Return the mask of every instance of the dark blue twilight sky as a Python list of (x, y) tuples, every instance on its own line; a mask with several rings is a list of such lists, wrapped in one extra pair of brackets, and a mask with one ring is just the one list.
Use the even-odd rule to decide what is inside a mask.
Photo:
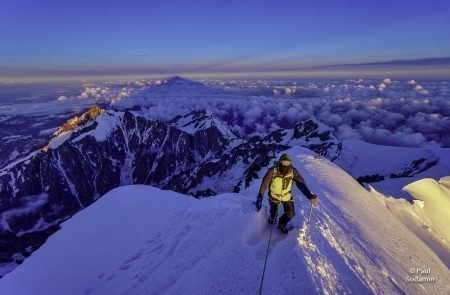
[(245, 1), (153, 1), (19, 0), (0, 0), (0, 79), (17, 78), (54, 78), (118, 76), (162, 76), (174, 74), (203, 77), (325, 77), (382, 76), (450, 78), (450, 1), (431, 0), (427, 1), (344, 0), (278, 1), (253, 0)]

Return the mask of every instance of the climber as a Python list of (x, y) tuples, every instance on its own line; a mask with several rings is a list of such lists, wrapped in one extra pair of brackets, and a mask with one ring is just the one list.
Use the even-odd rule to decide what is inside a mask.
[(292, 181), (294, 181), (300, 190), (310, 201), (312, 206), (318, 199), (317, 195), (311, 193), (297, 169), (291, 165), (291, 157), (287, 154), (282, 154), (278, 162), (275, 162), (274, 166), (268, 170), (264, 177), (260, 187), (259, 193), (257, 197), (256, 204), (257, 211), (260, 211), (264, 194), (268, 186), (269, 188), (269, 197), (270, 209), (269, 224), (275, 224), (278, 211), (278, 205), (281, 203), (284, 209), (284, 214), (278, 219), (278, 227), (282, 233), (288, 233), (287, 223), (294, 217), (295, 213), (294, 208), (294, 204), (291, 193)]

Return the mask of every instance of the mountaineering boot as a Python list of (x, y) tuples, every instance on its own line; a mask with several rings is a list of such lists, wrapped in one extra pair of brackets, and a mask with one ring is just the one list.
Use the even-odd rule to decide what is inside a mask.
[(278, 226), (279, 230), (283, 233), (286, 234), (288, 233), (288, 229), (286, 224), (279, 223)]

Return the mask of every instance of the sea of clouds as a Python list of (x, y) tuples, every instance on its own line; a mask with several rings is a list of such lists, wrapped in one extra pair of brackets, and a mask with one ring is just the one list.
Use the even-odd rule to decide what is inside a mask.
[(183, 114), (196, 109), (208, 109), (226, 121), (242, 135), (250, 135), (269, 132), (278, 128), (288, 128), (301, 121), (313, 117), (330, 126), (337, 137), (341, 139), (357, 138), (373, 143), (386, 145), (409, 146), (450, 147), (450, 84), (445, 81), (424, 81), (419, 83), (413, 80), (405, 81), (394, 81), (390, 79), (378, 80), (358, 80), (299, 82), (277, 81), (279, 82), (249, 81), (209, 81), (206, 86), (189, 86), (181, 90), (163, 84), (132, 97), (120, 101), (115, 107), (124, 108), (136, 105), (149, 106), (150, 116), (164, 120), (168, 120), (179, 114)]
[(81, 92), (69, 95), (60, 95), (49, 101), (27, 108), (11, 105), (7, 108), (0, 108), (0, 116), (11, 116), (16, 112), (26, 115), (63, 112), (78, 106), (86, 108), (93, 104), (97, 104), (119, 110), (139, 105), (148, 109), (146, 116), (167, 121), (178, 115), (185, 114), (193, 110), (208, 109), (233, 127), (236, 131), (245, 136), (264, 133), (280, 128), (289, 128), (301, 121), (313, 117), (329, 126), (339, 139), (358, 138), (375, 144), (406, 146), (450, 147), (450, 83), (446, 81), (421, 81), (370, 80), (264, 81), (222, 81), (208, 80), (197, 83), (178, 79), (175, 84), (171, 81), (147, 80), (104, 82), (82, 85)]

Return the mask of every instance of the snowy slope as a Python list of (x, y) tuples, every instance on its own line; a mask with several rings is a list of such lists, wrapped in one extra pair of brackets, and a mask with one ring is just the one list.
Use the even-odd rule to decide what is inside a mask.
[[(0, 280), (0, 294), (242, 294), (253, 294), (258, 292), (270, 228), (266, 225), (266, 210), (256, 213), (252, 204), (261, 180), (254, 180), (246, 191), (236, 194), (225, 194), (199, 200), (176, 193), (142, 185), (128, 186), (115, 189), (93, 204), (62, 224), (62, 229), (50, 237), (47, 242), (20, 266)], [(305, 235), (305, 216), (309, 205), (304, 197), (294, 188), (297, 215), (292, 222), (294, 229), (287, 237), (274, 230), (262, 294), (448, 294), (450, 290), (448, 283), (449, 270), (438, 256), (417, 236), (402, 223), (373, 192), (368, 192), (350, 176), (336, 165), (323, 158), (317, 159), (305, 148), (296, 147), (287, 151), (312, 191), (320, 196), (320, 200), (313, 212), (312, 224)], [(435, 282), (422, 284), (406, 282), (411, 268), (430, 269)]]

